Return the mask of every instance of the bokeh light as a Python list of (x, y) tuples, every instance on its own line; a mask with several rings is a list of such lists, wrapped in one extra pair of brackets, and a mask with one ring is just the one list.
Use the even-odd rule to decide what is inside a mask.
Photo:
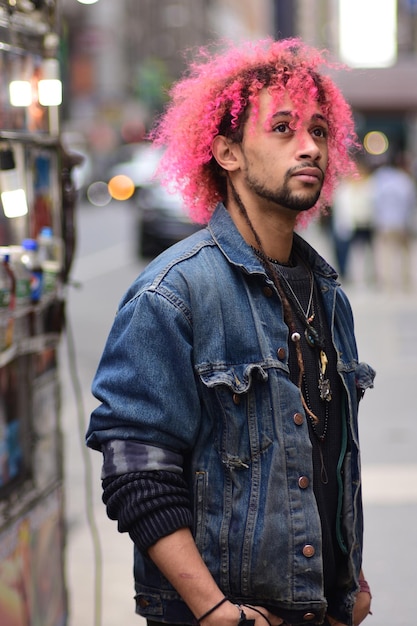
[(363, 144), (366, 151), (370, 154), (375, 156), (384, 154), (388, 149), (389, 145), (389, 141), (387, 137), (383, 132), (379, 131), (369, 131), (365, 136)]
[(88, 187), (86, 195), (90, 203), (96, 206), (105, 206), (110, 203), (112, 198), (109, 192), (107, 183), (102, 181), (98, 181), (93, 183)]
[(125, 175), (121, 174), (115, 176), (111, 178), (108, 184), (108, 190), (112, 198), (119, 200), (126, 200), (133, 196), (135, 190), (135, 186), (131, 178)]

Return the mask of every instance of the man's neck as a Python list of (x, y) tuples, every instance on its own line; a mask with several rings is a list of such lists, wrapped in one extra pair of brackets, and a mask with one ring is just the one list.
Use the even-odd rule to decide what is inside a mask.
[[(288, 263), (292, 250), (294, 229), (295, 227), (296, 213), (287, 209), (282, 209), (276, 206), (272, 207), (259, 207), (253, 208), (248, 202), (248, 206), (244, 205), (250, 224), (243, 213), (241, 207), (232, 199), (228, 199), (226, 206), (238, 230), (247, 243), (257, 249), (261, 249), (265, 255), (282, 263)], [(255, 231), (260, 241), (260, 245), (253, 231)]]

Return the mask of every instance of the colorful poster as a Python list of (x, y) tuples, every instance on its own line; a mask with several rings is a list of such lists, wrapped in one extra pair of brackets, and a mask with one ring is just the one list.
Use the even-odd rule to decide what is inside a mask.
[(67, 601), (64, 571), (63, 497), (61, 487), (40, 500), (30, 512), (20, 518), (0, 534), (0, 626), (65, 626), (67, 619)]
[(23, 365), (23, 361), (14, 360), (14, 361), (0, 368), (0, 494), (2, 494), (5, 488), (11, 483), (16, 481), (20, 477), (24, 470), (24, 453), (22, 437), (22, 423), (19, 402), (20, 393), (22, 392), (22, 376), (19, 376), (19, 364)]
[(33, 190), (33, 198), (31, 215), (30, 236), (33, 238), (37, 238), (43, 226), (49, 226), (53, 228), (53, 202), (55, 175), (55, 171), (53, 161), (56, 157), (51, 151), (43, 150), (32, 150), (29, 156), (29, 166), (32, 172)]

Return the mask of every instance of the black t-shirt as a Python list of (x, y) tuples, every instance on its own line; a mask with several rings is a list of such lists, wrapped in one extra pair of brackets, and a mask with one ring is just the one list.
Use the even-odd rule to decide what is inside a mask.
[[(299, 258), (293, 267), (275, 265), (278, 278), (291, 306), (296, 330), (300, 335), (300, 343), (304, 365), (304, 375), (301, 390), (308, 407), (318, 419), (317, 424), (308, 416), (310, 438), (312, 443), (313, 467), (313, 487), (321, 520), (322, 530), (323, 560), (325, 595), (327, 599), (331, 598), (333, 592), (337, 587), (338, 574), (342, 571), (345, 557), (336, 535), (338, 500), (340, 496), (337, 475), (337, 468), (340, 458), (342, 442), (342, 414), (341, 407), (343, 392), (342, 383), (336, 369), (337, 357), (332, 342), (329, 324), (326, 319), (319, 288), (314, 284), (312, 289), (313, 274)], [(319, 376), (321, 364), (320, 353), (322, 348), (328, 360), (324, 375), (329, 382), (331, 393), (331, 400), (320, 399)], [(299, 374), (295, 343), (289, 339), (289, 363), (291, 380), (298, 386)], [(311, 324), (318, 334), (320, 346), (311, 347), (305, 337), (306, 324), (301, 320), (314, 314)]]

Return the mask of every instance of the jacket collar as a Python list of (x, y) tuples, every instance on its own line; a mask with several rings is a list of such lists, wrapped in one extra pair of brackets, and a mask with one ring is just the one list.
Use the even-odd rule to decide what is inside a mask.
[[(215, 242), (230, 263), (240, 267), (245, 271), (249, 273), (260, 273), (265, 274), (265, 269), (257, 256), (249, 245), (244, 240), (233, 221), (223, 203), (219, 203), (216, 208), (208, 224), (208, 228)], [(333, 267), (328, 264), (326, 260), (318, 254), (316, 250), (298, 234), (294, 232), (294, 246), (301, 256), (312, 269), (314, 273), (328, 279), (337, 279), (337, 273)]]

